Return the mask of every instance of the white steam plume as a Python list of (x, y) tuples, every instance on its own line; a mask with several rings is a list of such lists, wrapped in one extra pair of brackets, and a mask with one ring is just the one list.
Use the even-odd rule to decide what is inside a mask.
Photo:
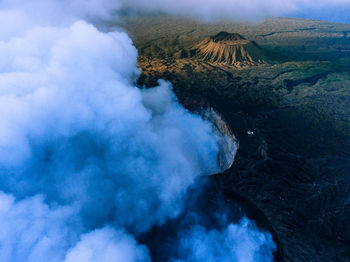
[(244, 262), (256, 262), (254, 261), (266, 262), (273, 261), (272, 254), (276, 247), (270, 234), (260, 232), (255, 225), (255, 224), (244, 218), (239, 224), (229, 224), (226, 229), (221, 230), (213, 229), (209, 230), (202, 226), (198, 225), (193, 226), (192, 228), (181, 233), (181, 237), (179, 247), (179, 258), (174, 258), (172, 262), (191, 262), (214, 261), (227, 262), (231, 261)]
[(103, 33), (80, 18), (89, 17), (105, 18), (113, 14), (112, 8), (120, 8), (119, 1), (82, 1), (6, 0), (0, 2), (0, 111), (0, 255), (1, 262), (50, 261), (58, 262), (123, 261), (151, 261), (147, 248), (137, 243), (134, 236), (179, 215), (183, 208), (183, 200), (188, 189), (198, 177), (218, 172), (217, 162), (218, 144), (210, 124), (191, 114), (178, 104), (169, 84), (161, 80), (155, 89), (141, 90), (133, 85), (139, 73), (137, 66), (137, 53), (126, 33), (116, 32)]
[(150, 262), (148, 251), (146, 247), (138, 244), (132, 236), (128, 235), (122, 230), (117, 231), (114, 229), (107, 227), (102, 229), (93, 231), (82, 236), (80, 242), (67, 253), (66, 258), (63, 262), (75, 262), (79, 261), (88, 262), (93, 262), (97, 261), (102, 262), (120, 261), (121, 262)]
[(197, 176), (214, 173), (219, 170), (216, 164), (218, 147), (210, 126), (198, 117), (188, 113), (178, 104), (166, 83), (154, 90), (141, 91), (130, 84), (136, 71), (136, 51), (128, 37), (123, 33), (101, 33), (92, 26), (80, 21), (67, 28), (37, 28), (27, 32), (23, 38), (12, 39), (0, 46), (0, 53), (4, 58), (3, 72), (0, 76), (0, 111), (2, 116), (0, 123), (0, 164), (3, 168), (1, 183), (5, 189), (23, 196), (40, 193), (57, 202), (68, 203), (77, 202), (88, 217), (93, 219), (97, 216), (111, 216), (118, 221), (118, 225), (129, 226), (138, 231), (146, 230), (155, 223), (161, 223), (168, 217), (174, 217), (181, 211), (182, 197)]
[(72, 207), (57, 207), (51, 208), (43, 203), (43, 198), (38, 196), (15, 202), (13, 196), (4, 194), (0, 190), (0, 253), (1, 261), (22, 262), (75, 262), (79, 261), (84, 262), (92, 262), (96, 261), (103, 262), (117, 261), (130, 262), (146, 262), (150, 261), (149, 255), (146, 247), (137, 244), (133, 237), (125, 233), (124, 230), (118, 230), (107, 227), (84, 234), (76, 212)]

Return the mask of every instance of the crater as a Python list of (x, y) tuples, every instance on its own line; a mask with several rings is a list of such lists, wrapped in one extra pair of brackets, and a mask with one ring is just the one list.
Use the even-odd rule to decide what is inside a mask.
[(268, 60), (263, 50), (259, 45), (252, 41), (248, 40), (239, 34), (235, 33), (221, 32), (216, 35), (208, 37), (201, 42), (196, 45), (192, 48), (191, 53), (200, 60), (214, 64), (222, 64), (240, 68), (241, 67), (256, 66), (258, 65), (269, 64)]

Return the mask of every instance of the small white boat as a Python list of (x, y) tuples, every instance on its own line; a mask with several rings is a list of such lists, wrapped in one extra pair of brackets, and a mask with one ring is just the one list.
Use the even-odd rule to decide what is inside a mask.
[(248, 136), (253, 136), (254, 134), (254, 132), (250, 130), (247, 131)]

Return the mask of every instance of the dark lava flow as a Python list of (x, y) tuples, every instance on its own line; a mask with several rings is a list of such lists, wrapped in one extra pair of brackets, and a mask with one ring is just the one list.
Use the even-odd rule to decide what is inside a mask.
[[(212, 99), (211, 104), (215, 104), (240, 142), (240, 148), (232, 168), (215, 178), (222, 193), (237, 199), (237, 194), (243, 197), (243, 202), (249, 199), (253, 201), (258, 210), (263, 210), (263, 220), (269, 221), (266, 227), (274, 234), (279, 250), (279, 259), (286, 261), (350, 261), (350, 241), (349, 237), (350, 225), (346, 223), (350, 205), (348, 204), (349, 180), (345, 179), (349, 174), (350, 167), (349, 142), (347, 138), (333, 130), (331, 125), (321, 121), (316, 124), (304, 114), (300, 113), (293, 108), (277, 109), (270, 108), (265, 110), (236, 107), (224, 99), (216, 100)], [(253, 136), (247, 135), (247, 130), (255, 131)], [(260, 216), (253, 216), (259, 225)], [(245, 210), (255, 210), (249, 208)]]
[[(273, 234), (278, 250), (275, 261), (320, 261), (324, 262), (345, 261), (350, 261), (350, 226), (349, 222), (350, 212), (349, 196), (350, 188), (350, 141), (348, 137), (335, 128), (333, 123), (322, 117), (316, 112), (311, 110), (307, 112), (295, 107), (280, 107), (262, 103), (252, 105), (251, 100), (240, 100), (226, 95), (214, 89), (201, 90), (201, 95), (194, 88), (190, 92), (184, 88), (185, 82), (175, 82), (170, 76), (164, 79), (174, 82), (174, 90), (180, 101), (185, 107), (192, 111), (206, 104), (212, 105), (223, 117), (228, 127), (234, 134), (239, 142), (239, 149), (232, 167), (221, 174), (210, 177), (209, 182), (222, 195), (224, 200), (233, 201), (243, 208), (248, 217), (256, 221), (258, 225), (266, 229)], [(253, 131), (255, 135), (248, 135), (249, 130)], [(250, 97), (248, 92), (242, 97)], [(241, 90), (236, 86), (234, 90)]]

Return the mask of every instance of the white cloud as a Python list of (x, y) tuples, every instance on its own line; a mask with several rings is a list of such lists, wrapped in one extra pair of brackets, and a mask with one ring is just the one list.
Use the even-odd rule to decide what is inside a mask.
[(80, 242), (67, 253), (65, 262), (93, 262), (97, 261), (102, 262), (113, 262), (111, 261), (119, 262), (147, 262), (151, 261), (146, 246), (138, 245), (133, 237), (120, 230), (118, 231), (108, 227), (102, 229), (96, 230), (82, 236)]
[(272, 253), (276, 248), (274, 243), (270, 234), (264, 233), (258, 230), (254, 223), (251, 222), (244, 218), (239, 224), (230, 224), (225, 228), (221, 230), (213, 229), (209, 230), (202, 226), (196, 225), (188, 230), (181, 233), (181, 236), (179, 248), (179, 257), (173, 259), (176, 262), (191, 262), (214, 261), (218, 261), (257, 262), (255, 261), (266, 262), (273, 261)]
[(63, 261), (66, 249), (77, 241), (77, 234), (81, 229), (78, 222), (74, 219), (75, 214), (74, 209), (69, 207), (65, 207), (49, 208), (43, 201), (43, 197), (39, 196), (34, 197), (30, 197), (24, 200), (16, 202), (14, 197), (0, 191), (0, 256), (2, 262), (42, 262), (46, 261), (59, 262)]
[(139, 73), (137, 66), (137, 52), (128, 36), (121, 32), (103, 32), (81, 19), (85, 17), (108, 17), (115, 8), (120, 8), (118, 2), (102, 1), (44, 1), (2, 0), (0, 4), (0, 68), (0, 222), (0, 257), (3, 262), (80, 261), (150, 261), (147, 248), (135, 242), (134, 236), (179, 215), (182, 211), (184, 198), (188, 189), (198, 177), (218, 172), (217, 160), (218, 148), (217, 138), (210, 125), (198, 116), (189, 113), (178, 103), (169, 83), (162, 81), (155, 89), (141, 90), (133, 85)]
[(339, 6), (339, 8), (346, 6), (350, 7), (350, 2), (347, 0), (322, 0), (318, 1), (306, 0), (237, 0), (180, 0), (176, 1), (170, 0), (153, 0), (149, 1), (139, 0), (121, 0), (123, 6), (140, 11), (150, 11), (163, 12), (176, 15), (188, 16), (205, 20), (218, 20), (223, 19), (248, 21), (249, 20), (257, 20), (272, 16), (283, 16), (303, 10), (318, 7)]
[[(183, 195), (196, 177), (217, 172), (216, 158), (218, 151), (217, 142), (209, 124), (187, 112), (179, 105), (165, 82), (154, 91), (141, 91), (132, 85), (136, 72), (136, 51), (127, 35), (119, 32), (102, 33), (87, 23), (80, 21), (67, 28), (41, 27), (30, 30), (21, 38), (15, 38), (0, 45), (0, 54), (3, 58), (0, 76), (0, 165), (6, 170), (0, 175), (4, 184), (9, 180), (7, 189), (18, 191), (19, 186), (25, 195), (34, 192), (49, 195), (55, 193), (54, 201), (78, 201), (93, 221), (116, 210), (114, 216), (119, 225), (132, 226), (136, 231), (145, 230), (156, 223), (162, 223), (166, 218), (176, 216), (181, 210)], [(9, 175), (14, 171), (23, 184), (11, 183)], [(151, 112), (162, 110), (156, 114)]]

